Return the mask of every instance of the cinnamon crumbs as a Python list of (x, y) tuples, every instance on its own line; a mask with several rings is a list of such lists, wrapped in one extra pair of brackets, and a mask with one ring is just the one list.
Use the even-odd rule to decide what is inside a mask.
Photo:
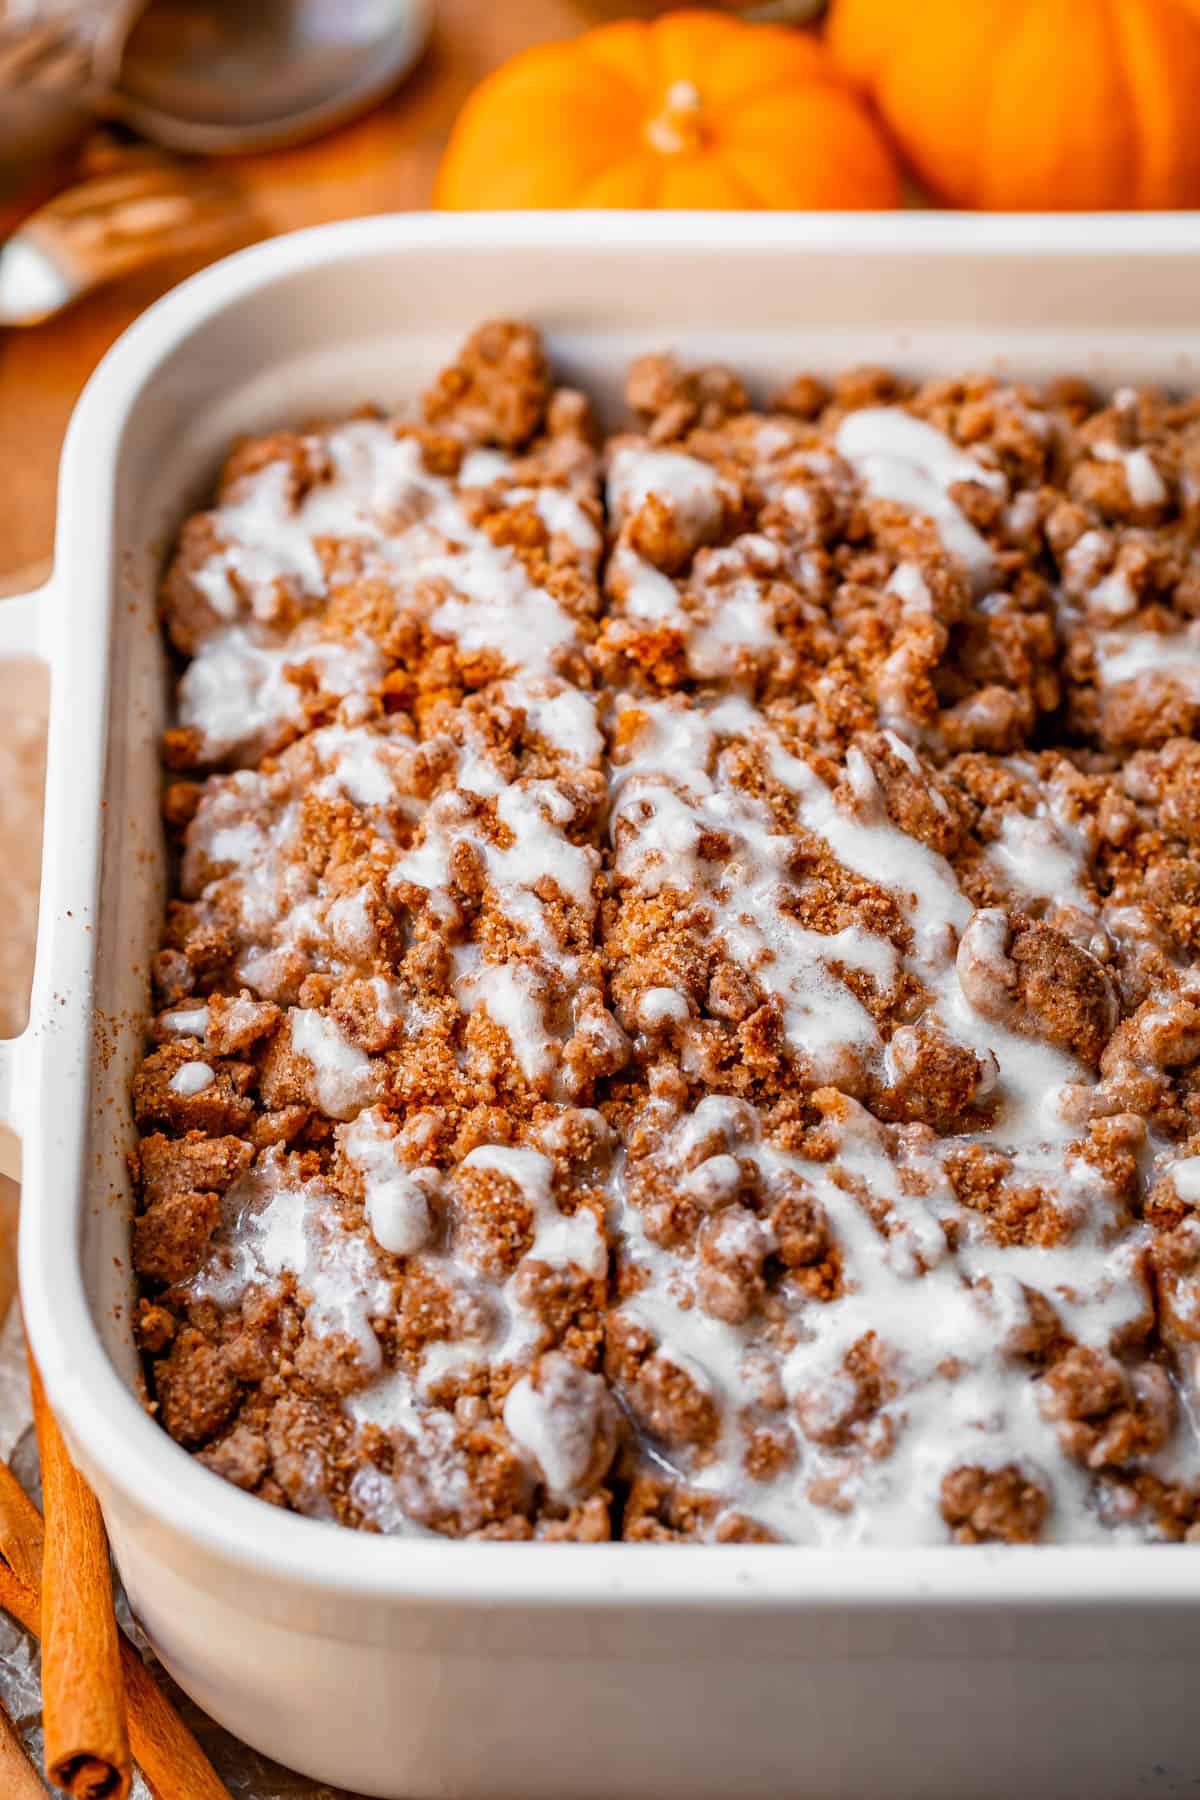
[(913, 384), (879, 371), (797, 380), (760, 412), (732, 373), (642, 358), (629, 378), (634, 427), (598, 446), (582, 396), (556, 388), (532, 332), (487, 325), (431, 389), (422, 427), (374, 416), (241, 447), (215, 507), (187, 527), (162, 592), (166, 630), (183, 656), (166, 818), (181, 857), (156, 978), (154, 1044), (136, 1080), (142, 1338), (160, 1417), (208, 1466), (272, 1503), (363, 1529), (490, 1537), (857, 1541), (1186, 1538), (1200, 1531), (1200, 1448), (1176, 1395), (1191, 1387), (1200, 1185), (1181, 1173), (1200, 1145), (1198, 773), (1190, 737), (1200, 718), (1200, 578), (1192, 567), (1192, 414), (1160, 396), (1035, 390), (978, 377)]

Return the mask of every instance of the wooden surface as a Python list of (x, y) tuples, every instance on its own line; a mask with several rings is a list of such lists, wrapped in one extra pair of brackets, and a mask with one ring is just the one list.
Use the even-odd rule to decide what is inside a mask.
[[(436, 0), (435, 32), (423, 62), (396, 94), (367, 117), (327, 138), (294, 150), (230, 160), (224, 165), (248, 198), (257, 228), (265, 235), (360, 214), (425, 208), (437, 159), (458, 107), (470, 88), (503, 58), (528, 43), (573, 33), (588, 21), (586, 10), (566, 0)], [(195, 265), (149, 271), (89, 298), (61, 317), (33, 330), (0, 332), (0, 494), (4, 495), (0, 541), (0, 580), (49, 556), (53, 537), (54, 488), (58, 455), (69, 414), (85, 380), (105, 350), (141, 310)]]

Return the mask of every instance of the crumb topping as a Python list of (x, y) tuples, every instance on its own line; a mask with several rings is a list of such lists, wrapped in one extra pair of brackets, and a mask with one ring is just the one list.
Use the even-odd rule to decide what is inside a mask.
[(367, 1530), (515, 1539), (966, 1543), (1200, 1538), (1200, 746), (1199, 402), (1060, 382), (1041, 392), (980, 377), (912, 385), (878, 369), (795, 379), (761, 411), (734, 374), (646, 356), (629, 373), (630, 427), (601, 443), (582, 395), (558, 387), (529, 327), (495, 322), (473, 335), (411, 421), (372, 415), (236, 445), (212, 508), (188, 521), (162, 587), (163, 626), (181, 662), (163, 811), (179, 860), (154, 977), (157, 1007), (134, 1088), (140, 1336), (159, 1418), (208, 1468), (276, 1505)]

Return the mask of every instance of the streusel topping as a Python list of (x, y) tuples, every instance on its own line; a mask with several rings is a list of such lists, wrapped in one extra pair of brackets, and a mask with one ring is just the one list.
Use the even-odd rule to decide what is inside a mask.
[(1164, 1539), (1200, 1537), (1200, 980), (1200, 564), (1200, 404), (1062, 382), (1041, 393), (980, 378), (912, 386), (879, 370), (794, 380), (761, 411), (732, 373), (643, 357), (629, 374), (630, 429), (599, 445), (583, 397), (555, 387), (535, 333), (493, 323), (431, 387), (419, 422), (371, 416), (238, 446), (212, 510), (189, 521), (162, 589), (166, 630), (182, 660), (164, 811), (180, 856), (156, 977), (153, 1045), (136, 1078), (140, 1331), (159, 1417), (209, 1468), (275, 1504), (364, 1529), (506, 1538), (784, 1540), (808, 1543)]

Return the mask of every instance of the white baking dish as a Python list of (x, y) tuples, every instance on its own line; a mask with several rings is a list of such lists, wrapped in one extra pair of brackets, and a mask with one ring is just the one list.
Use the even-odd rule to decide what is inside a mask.
[(379, 1540), (277, 1513), (202, 1470), (142, 1412), (135, 1394), (127, 1249), (127, 1089), (163, 898), (155, 752), (165, 695), (152, 595), (164, 548), (182, 513), (199, 502), (229, 436), (375, 397), (403, 401), (480, 315), (525, 314), (545, 327), (561, 370), (609, 398), (633, 349), (663, 346), (730, 358), (756, 379), (869, 359), (943, 371), (994, 362), (1030, 374), (1069, 368), (1106, 377), (1200, 384), (1200, 219), (562, 216), (378, 219), (317, 230), (255, 248), (192, 280), (152, 310), (109, 355), (79, 405), (64, 452), (56, 575), (46, 593), (0, 607), (2, 647), (42, 646), (53, 680), (44, 882), (31, 1027), (1, 1058), (6, 1113), (25, 1143), (20, 1272), (28, 1325), (55, 1409), (102, 1502), (119, 1566), (137, 1611), (179, 1681), (223, 1723), (287, 1763), (372, 1795), (547, 1800), (791, 1795), (822, 1799), (1174, 1795), (1200, 1782), (1200, 1550), (1153, 1548), (823, 1552), (775, 1547), (509, 1546)]

